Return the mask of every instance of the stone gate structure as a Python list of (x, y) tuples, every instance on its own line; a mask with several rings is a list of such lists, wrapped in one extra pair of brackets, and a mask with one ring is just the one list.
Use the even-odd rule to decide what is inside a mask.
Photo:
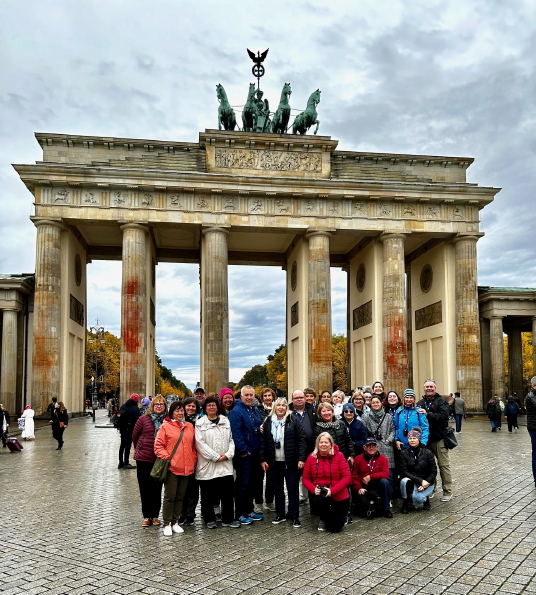
[(331, 326), (330, 267), (341, 267), (348, 273), (348, 333), (350, 385), (354, 387), (382, 379), (387, 387), (399, 391), (433, 377), (441, 393), (459, 389), (471, 409), (481, 408), (482, 388), (476, 247), (479, 236), (479, 210), (492, 201), (498, 189), (480, 187), (465, 180), (472, 158), (341, 151), (332, 137), (206, 130), (196, 143), (38, 133), (36, 137), (43, 149), (43, 162), (14, 166), (34, 198), (37, 235), (32, 362), (32, 403), (41, 412), (55, 395), (60, 397), (71, 411), (80, 411), (83, 403), (86, 313), (86, 264), (94, 259), (122, 259), (121, 394), (152, 394), (154, 385), (155, 307), (155, 268), (158, 262), (200, 263), (201, 309), (201, 379), (207, 391), (218, 391), (228, 380), (229, 357), (227, 269), (229, 264), (280, 266), (287, 270), (287, 315), (288, 391), (308, 385), (320, 390), (331, 387)]

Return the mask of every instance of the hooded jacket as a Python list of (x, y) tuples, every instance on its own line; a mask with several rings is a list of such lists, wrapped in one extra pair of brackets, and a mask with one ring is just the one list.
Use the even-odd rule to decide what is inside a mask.
[(136, 401), (129, 399), (120, 407), (121, 421), (119, 430), (122, 435), (132, 434), (137, 419), (141, 416), (141, 412)]
[(536, 431), (536, 390), (532, 387), (530, 391), (525, 398), (525, 406), (527, 414), (527, 431)]
[(324, 487), (330, 487), (332, 493), (331, 498), (335, 501), (341, 501), (349, 498), (349, 493), (348, 488), (351, 482), (351, 476), (348, 464), (345, 458), (339, 450), (338, 446), (334, 444), (333, 454), (326, 456), (310, 454), (307, 459), (302, 476), (303, 484), (309, 492), (313, 494), (317, 485)]
[(154, 449), (156, 456), (165, 460), (170, 460), (171, 453), (180, 436), (181, 431), (184, 426), (185, 429), (182, 440), (176, 451), (174, 456), (170, 463), (169, 471), (175, 475), (186, 476), (193, 474), (195, 471), (197, 456), (195, 445), (195, 434), (193, 425), (188, 422), (171, 421), (168, 417), (160, 428), (156, 436)]
[[(233, 464), (232, 459), (235, 452), (235, 447), (228, 418), (223, 415), (219, 416), (218, 423), (213, 423), (206, 415), (197, 419), (195, 426), (195, 444), (197, 452), (196, 475), (196, 479), (201, 480), (209, 480), (230, 475), (233, 475)], [(218, 462), (219, 456), (224, 453), (227, 457), (227, 460)]]
[(363, 446), (368, 437), (368, 432), (366, 427), (364, 423), (366, 417), (362, 420), (355, 414), (351, 424), (347, 422), (343, 415), (342, 420), (348, 430), (351, 439), (354, 445), (354, 450), (356, 455), (362, 454), (363, 450)]
[(260, 427), (262, 422), (260, 414), (255, 406), (247, 407), (241, 400), (237, 400), (228, 417), (231, 427), (235, 448), (236, 456), (243, 456), (248, 453), (257, 454), (259, 450), (260, 442)]

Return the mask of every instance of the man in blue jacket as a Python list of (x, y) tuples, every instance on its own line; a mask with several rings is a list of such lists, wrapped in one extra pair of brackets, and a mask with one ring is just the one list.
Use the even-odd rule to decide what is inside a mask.
[(236, 517), (240, 523), (245, 525), (263, 519), (263, 515), (253, 512), (253, 502), (254, 486), (262, 478), (259, 453), (260, 443), (260, 428), (262, 421), (260, 414), (253, 404), (255, 398), (254, 387), (247, 385), (241, 388), (241, 398), (237, 401), (229, 414), (229, 418), (235, 447), (235, 454), (233, 460), (236, 472), (235, 491), (235, 503)]

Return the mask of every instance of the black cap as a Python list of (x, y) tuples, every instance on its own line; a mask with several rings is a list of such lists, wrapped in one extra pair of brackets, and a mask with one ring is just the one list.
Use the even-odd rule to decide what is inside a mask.
[(201, 387), (197, 387), (194, 392), (194, 394), (197, 393), (205, 393), (205, 390)]
[(372, 444), (377, 445), (377, 441), (373, 438), (369, 438), (365, 441), (364, 446), (370, 445)]

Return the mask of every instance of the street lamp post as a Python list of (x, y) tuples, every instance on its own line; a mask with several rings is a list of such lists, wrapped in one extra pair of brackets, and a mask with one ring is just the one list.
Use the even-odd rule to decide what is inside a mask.
[(105, 330), (104, 326), (100, 326), (98, 318), (96, 320), (96, 326), (90, 326), (90, 333), (95, 336), (95, 338), (91, 337), (89, 340), (89, 344), (93, 344), (94, 340), (97, 340), (98, 348), (95, 354), (95, 374), (93, 382), (92, 391), (93, 419), (95, 422), (95, 410), (98, 405), (98, 356), (100, 352), (100, 345), (105, 343), (105, 339), (104, 336)]

